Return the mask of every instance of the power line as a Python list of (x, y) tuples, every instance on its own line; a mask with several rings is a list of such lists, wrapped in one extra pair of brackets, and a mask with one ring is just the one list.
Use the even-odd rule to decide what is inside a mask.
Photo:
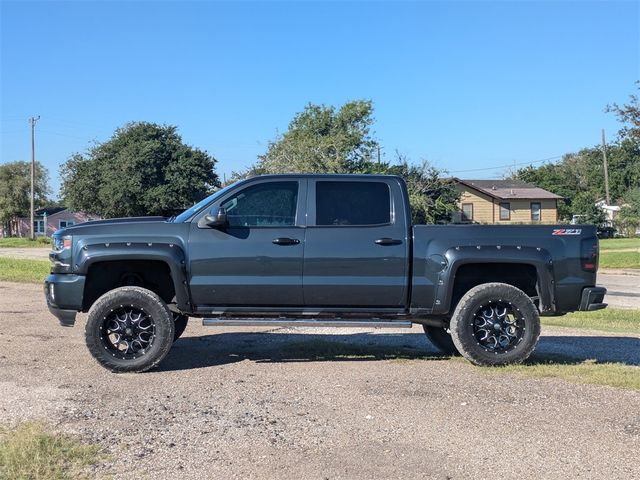
[(530, 161), (508, 164), (491, 167), (486, 167), (474, 169), (470, 169), (451, 171), (448, 173), (459, 173), (481, 171), (494, 170), (498, 169), (518, 166), (536, 164), (560, 159), (564, 156), (558, 154), (558, 156), (550, 157), (542, 159)]

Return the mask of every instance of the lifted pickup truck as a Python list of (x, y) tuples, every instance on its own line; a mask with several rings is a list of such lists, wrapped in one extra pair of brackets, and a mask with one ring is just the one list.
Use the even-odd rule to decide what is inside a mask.
[(599, 245), (594, 225), (483, 226), (479, 225), (412, 226), (406, 184), (396, 176), (350, 175), (271, 175), (251, 178), (222, 189), (176, 217), (131, 218), (96, 221), (59, 230), (54, 236), (51, 273), (44, 284), (47, 305), (63, 326), (73, 326), (78, 311), (89, 312), (85, 330), (88, 348), (98, 363), (115, 372), (141, 372), (158, 365), (184, 330), (189, 317), (202, 317), (204, 325), (274, 325), (373, 327), (411, 327), (412, 323), (422, 324), (430, 341), (447, 354), (459, 353), (476, 365), (500, 365), (523, 361), (534, 351), (540, 332), (539, 315), (561, 315), (569, 311), (604, 309), (605, 288), (595, 287)]

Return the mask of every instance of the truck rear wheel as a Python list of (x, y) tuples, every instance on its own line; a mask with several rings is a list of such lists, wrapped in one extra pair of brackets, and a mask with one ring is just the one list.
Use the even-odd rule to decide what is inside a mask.
[(429, 341), (442, 353), (448, 355), (460, 355), (453, 341), (449, 330), (445, 328), (423, 325), (424, 331)]
[(451, 336), (454, 344), (463, 356), (475, 365), (486, 366), (493, 366), (519, 363), (528, 358), (535, 348), (540, 334), (540, 323), (538, 311), (529, 297), (521, 290), (508, 284), (498, 283), (486, 283), (473, 288), (465, 294), (457, 305), (450, 323)]
[(169, 351), (174, 341), (174, 320), (171, 312), (163, 300), (152, 291), (139, 287), (128, 286), (112, 290), (101, 296), (90, 309), (85, 330), (86, 343), (92, 356), (104, 367), (114, 372), (142, 372), (150, 369), (159, 364)]

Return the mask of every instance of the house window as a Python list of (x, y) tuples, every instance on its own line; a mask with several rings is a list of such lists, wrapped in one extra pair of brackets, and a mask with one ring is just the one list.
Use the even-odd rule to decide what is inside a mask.
[(500, 206), (500, 220), (510, 220), (510, 203), (508, 202), (503, 202), (505, 203), (500, 203), (499, 208)]
[(473, 221), (473, 203), (463, 203), (462, 206), (462, 215), (461, 220), (464, 221)]
[(44, 220), (34, 220), (34, 224), (33, 225), (35, 234), (39, 234), (41, 235), (45, 233), (45, 231)]
[(75, 225), (75, 221), (71, 220), (60, 220), (59, 223), (59, 227), (60, 229), (69, 227)]
[(541, 203), (539, 202), (532, 202), (530, 206), (531, 210), (531, 220), (537, 222), (541, 221)]

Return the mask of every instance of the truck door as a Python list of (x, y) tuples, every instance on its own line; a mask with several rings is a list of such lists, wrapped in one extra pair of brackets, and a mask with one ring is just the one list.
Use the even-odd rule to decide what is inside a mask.
[(308, 221), (305, 250), (303, 284), (304, 302), (307, 307), (322, 306), (345, 307), (401, 307), (405, 305), (408, 287), (409, 227), (405, 212), (404, 197), (397, 180), (392, 178), (362, 179), (332, 177), (327, 179), (309, 179)]
[(218, 200), (199, 216), (204, 216), (212, 207), (225, 208), (229, 225), (222, 228), (204, 228), (198, 225), (198, 217), (192, 221), (189, 244), (190, 284), (193, 301), (197, 306), (303, 306), (302, 274), (305, 233), (303, 212), (306, 199), (306, 179), (292, 179), (283, 180), (258, 180), (250, 185), (233, 190)]

